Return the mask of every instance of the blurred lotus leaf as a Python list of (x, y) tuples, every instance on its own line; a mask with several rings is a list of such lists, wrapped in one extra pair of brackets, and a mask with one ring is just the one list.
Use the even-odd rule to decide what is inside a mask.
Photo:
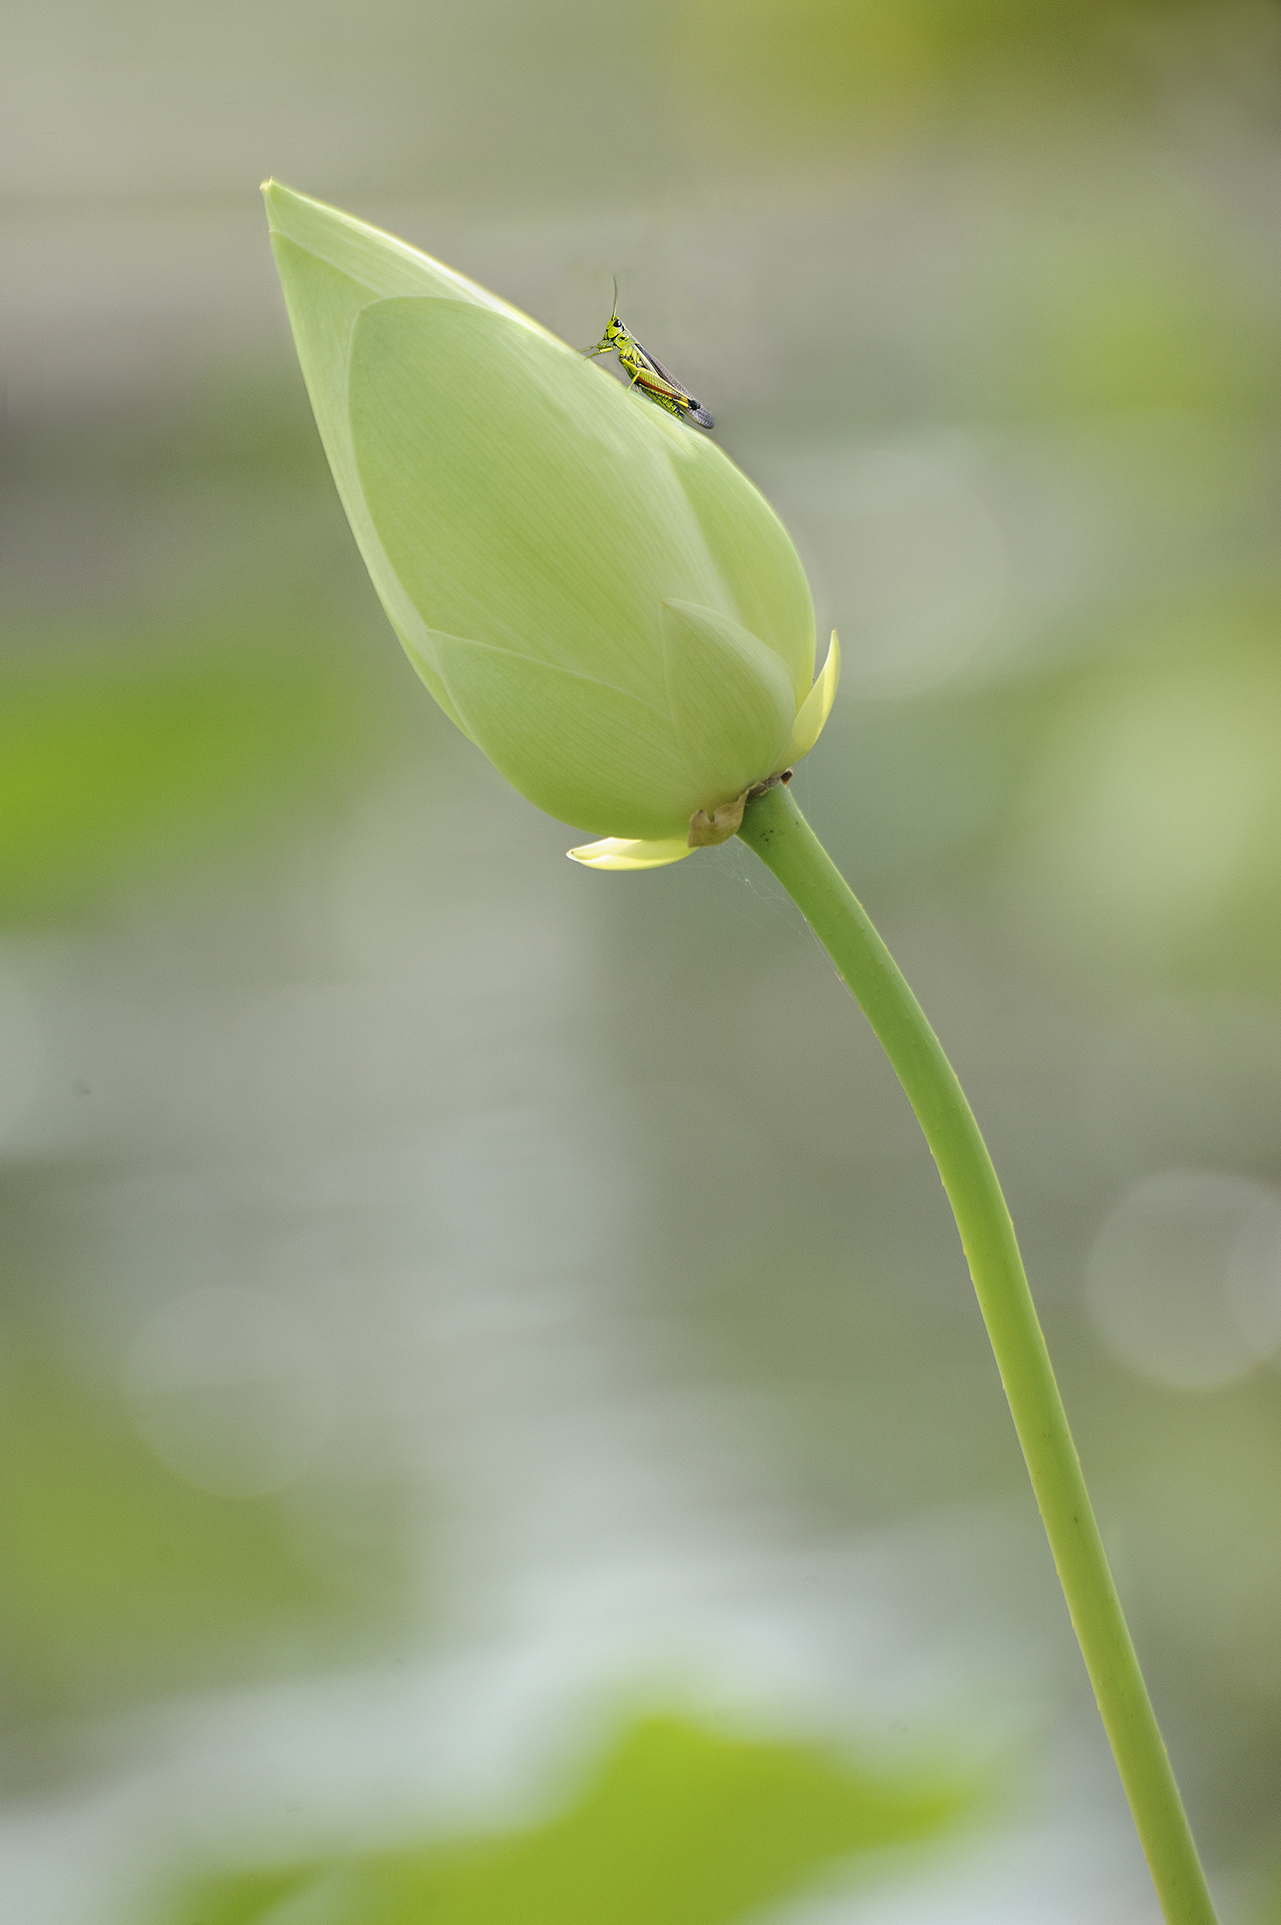
[[(1151, 985), (1274, 990), (1281, 925), (1281, 852), (1275, 827), (1281, 814), (1281, 666), (1276, 647), (1278, 609), (1272, 597), (1228, 598), (1161, 612), (1132, 636), (1122, 636), (1115, 663), (1062, 677), (1047, 708), (1034, 766), (1019, 805), (1023, 841), (1015, 871), (1036, 907), (1040, 936), (1062, 954), (1106, 955), (1111, 969)], [(1140, 643), (1158, 637), (1167, 655), (1141, 654)]]
[(307, 782), (321, 775), (326, 783), (363, 742), (362, 719), (369, 709), (337, 651), (322, 640), (276, 628), (246, 629), (242, 623), (230, 632), (189, 631), (150, 647), (128, 638), (94, 637), (91, 646), (54, 636), (13, 643), (0, 679), (0, 923), (39, 920), (74, 912), (141, 878), (175, 869), (196, 855), (250, 835), (259, 843), (266, 822), (279, 821)]
[(709, 151), (733, 140), (736, 160), (754, 164), (813, 158), (834, 147), (868, 158), (896, 148), (927, 125), (937, 132), (949, 113), (981, 125), (988, 136), (1006, 115), (1026, 138), (1032, 109), (1073, 100), (1083, 90), (1132, 104), (1152, 89), (1154, 63), (1144, 58), (1145, 36), (1164, 14), (1213, 14), (1216, 0), (1188, 0), (1176, 9), (1168, 0), (1081, 0), (1070, 8), (1008, 0), (969, 0), (949, 5), (933, 0), (686, 0), (679, 23), (683, 60), (667, 64), (668, 81), (687, 109), (690, 135)]
[(307, 1533), (281, 1497), (235, 1500), (192, 1488), (156, 1460), (130, 1428), (118, 1404), (55, 1370), (47, 1358), (14, 1345), (6, 1353), (4, 1393), (0, 1400), (0, 1688), (11, 1723), (83, 1710), (332, 1656), (400, 1615), (407, 1591), (393, 1514), (363, 1494), (359, 1542), (327, 1551), (323, 1532)]
[(328, 1925), (613, 1925), (727, 1925), (793, 1895), (841, 1862), (938, 1836), (974, 1806), (973, 1793), (939, 1774), (911, 1777), (861, 1768), (817, 1746), (728, 1736), (673, 1717), (644, 1719), (630, 1727), (575, 1803), (557, 1816), (526, 1830), (380, 1855), (229, 1876), (198, 1884), (163, 1915), (165, 1925), (285, 1925), (312, 1919)]
[(672, 85), (688, 104), (692, 133), (709, 147), (729, 136), (739, 152), (796, 158), (850, 140), (863, 150), (895, 146), (918, 125), (935, 92), (942, 53), (938, 8), (913, 0), (690, 0), (682, 25), (682, 43), (691, 55), (672, 76)]

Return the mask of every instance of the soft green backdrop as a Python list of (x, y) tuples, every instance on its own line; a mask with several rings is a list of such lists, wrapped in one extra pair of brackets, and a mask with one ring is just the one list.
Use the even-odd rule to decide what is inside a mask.
[[(611, 15), (583, 4), (13, 4), (5, 22), (2, 309), (8, 373), (0, 678), (0, 1870), (26, 1925), (166, 1918), (347, 1920), (352, 1880), (499, 1842), (476, 1890), (514, 1920), (502, 1867), (574, 1839), (628, 1747), (664, 1731), (637, 1837), (662, 1836), (662, 1787), (714, 1747), (739, 1837), (757, 1831), (735, 1759), (872, 1788), (895, 1822), (799, 1842), (780, 1789), (760, 1876), (696, 1925), (783, 1905), (835, 1921), (1147, 1921), (1150, 1900), (1053, 1580), (945, 1205), (901, 1097), (814, 944), (738, 846), (643, 877), (589, 875), (433, 709), (387, 633), (333, 495), (293, 359), (255, 190), (267, 172), (396, 230), (584, 344), (598, 339), (617, 273), (625, 318), (715, 412), (718, 436), (788, 521), (848, 665), (837, 712), (798, 781), (802, 803), (884, 928), (955, 1058), (1005, 1178), (1124, 1595), (1227, 1919), (1274, 1916), (1281, 1855), (1281, 568), (1276, 529), (1281, 457), (1281, 17), (1264, 0), (947, 0), (689, 0)], [(878, 1880), (844, 1880), (844, 1858), (872, 1841)]]

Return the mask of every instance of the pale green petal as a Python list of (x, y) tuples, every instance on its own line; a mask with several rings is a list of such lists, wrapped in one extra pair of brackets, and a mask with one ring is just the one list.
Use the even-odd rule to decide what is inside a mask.
[(395, 237), (270, 179), (262, 188), (273, 238), (281, 236), (367, 289), (362, 305), (374, 299), (402, 296), (432, 296), (469, 301), (504, 314), (523, 326), (553, 339), (530, 318), (471, 281)]
[(807, 754), (816, 742), (829, 716), (836, 694), (840, 672), (840, 652), (837, 634), (833, 629), (828, 653), (824, 666), (798, 713), (782, 759), (776, 766), (780, 769), (787, 768)]
[(472, 739), (520, 793), (550, 814), (588, 831), (652, 840), (687, 834), (689, 817), (701, 802), (667, 715), (591, 677), (458, 637), (436, 633), (433, 640), (439, 671)]
[[(347, 399), (347, 367), (355, 318), (372, 297), (370, 285), (358, 281), (279, 231), (272, 231), (273, 248), (300, 361), (317, 424), (341, 500), (367, 568), (395, 630), (436, 701), (461, 725), (430, 662), (426, 624), (397, 580), (371, 522), (358, 479), (352, 446)], [(345, 219), (283, 190), (273, 190), (340, 223)]]
[(659, 707), (667, 705), (658, 606), (665, 595), (729, 610), (727, 594), (673, 469), (664, 417), (573, 351), (473, 304), (432, 299), (382, 301), (362, 310), (354, 331), (349, 374), (352, 436), (361, 488), (375, 528), (400, 585), (429, 626), (601, 677)]
[(608, 838), (567, 851), (569, 857), (582, 865), (601, 870), (629, 871), (667, 865), (681, 860), (695, 852), (686, 837), (651, 841)]
[(723, 579), (729, 584), (737, 620), (784, 660), (792, 678), (795, 705), (802, 702), (813, 680), (815, 655), (815, 619), (808, 581), (790, 537), (766, 500), (715, 444), (704, 436), (683, 433), (675, 468)]
[(397, 582), (373, 530), (356, 481), (347, 410), (347, 365), (356, 314), (372, 300), (399, 295), (431, 295), (478, 303), (537, 331), (537, 324), (475, 284), (391, 235), (270, 179), (262, 188), (278, 268), (308, 392), (339, 494), (368, 569), (393, 626), (432, 695), (458, 725), (462, 726), (424, 652), (425, 623)]
[(747, 631), (714, 610), (670, 599), (662, 605), (668, 700), (677, 736), (698, 795), (698, 806), (710, 810), (770, 773), (788, 737), (796, 709), (789, 675), (781, 659)]

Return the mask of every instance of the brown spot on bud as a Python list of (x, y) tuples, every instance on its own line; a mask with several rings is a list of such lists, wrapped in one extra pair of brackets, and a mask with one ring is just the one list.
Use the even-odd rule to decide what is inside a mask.
[(705, 810), (699, 809), (690, 818), (688, 841), (691, 848), (716, 845), (729, 840), (738, 830), (741, 824), (748, 791), (746, 790), (731, 802), (720, 805), (710, 816)]

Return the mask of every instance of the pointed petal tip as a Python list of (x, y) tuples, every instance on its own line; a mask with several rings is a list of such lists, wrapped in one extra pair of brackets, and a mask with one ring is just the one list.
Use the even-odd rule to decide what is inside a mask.
[(833, 629), (827, 656), (822, 669), (798, 712), (780, 768), (790, 766), (807, 754), (817, 741), (830, 714), (838, 687), (840, 672), (840, 650), (837, 632)]
[[(378, 232), (366, 223), (325, 202), (291, 187), (274, 176), (268, 176), (261, 184), (260, 188), (270, 217), (276, 214), (284, 216), (319, 217), (327, 224), (342, 228)], [(396, 243), (403, 247), (406, 243)]]
[(591, 844), (580, 846), (567, 852), (568, 857), (581, 865), (600, 870), (631, 871), (663, 866), (683, 859), (693, 852), (687, 840), (679, 838), (649, 841), (620, 838), (606, 838)]
[(259, 185), (272, 233), (282, 233), (287, 231), (291, 215), (318, 209), (323, 213), (336, 214), (337, 210), (329, 209), (309, 196), (300, 193), (273, 176), (269, 176)]

